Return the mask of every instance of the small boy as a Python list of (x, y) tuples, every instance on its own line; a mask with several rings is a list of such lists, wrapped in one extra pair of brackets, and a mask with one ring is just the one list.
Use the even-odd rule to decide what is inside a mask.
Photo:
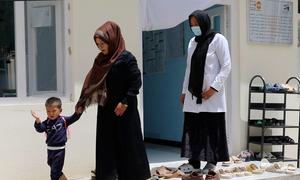
[(65, 153), (65, 146), (67, 139), (67, 127), (79, 119), (82, 113), (82, 109), (76, 110), (74, 114), (69, 117), (61, 116), (60, 114), (62, 111), (62, 103), (60, 99), (56, 97), (51, 97), (46, 100), (45, 105), (47, 113), (47, 118), (45, 121), (41, 122), (39, 115), (35, 112), (31, 111), (32, 116), (35, 118), (34, 128), (35, 126), (36, 131), (41, 133), (44, 132), (46, 133), (46, 142), (47, 146), (48, 158), (47, 162), (51, 170), (50, 174), (51, 180), (65, 180), (66, 178), (62, 171), (64, 163)]

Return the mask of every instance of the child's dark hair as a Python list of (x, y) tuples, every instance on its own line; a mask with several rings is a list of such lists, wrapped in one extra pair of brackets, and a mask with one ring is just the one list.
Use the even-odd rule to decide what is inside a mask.
[(61, 108), (62, 104), (61, 99), (57, 97), (51, 97), (47, 99), (45, 103), (46, 108), (47, 107), (51, 106), (55, 106), (59, 108)]

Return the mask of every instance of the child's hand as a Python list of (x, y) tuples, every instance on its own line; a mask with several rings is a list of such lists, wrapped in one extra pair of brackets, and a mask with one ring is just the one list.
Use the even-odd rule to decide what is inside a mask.
[(40, 119), (39, 115), (35, 112), (31, 110), (31, 115), (36, 119), (36, 123), (40, 123), (41, 122)]

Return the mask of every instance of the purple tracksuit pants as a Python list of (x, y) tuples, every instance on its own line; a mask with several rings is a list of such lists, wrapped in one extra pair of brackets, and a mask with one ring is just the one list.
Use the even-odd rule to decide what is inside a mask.
[(59, 180), (60, 176), (64, 173), (62, 171), (64, 163), (65, 155), (65, 149), (62, 149), (58, 150), (47, 150), (48, 152), (48, 160), (47, 162), (50, 167), (51, 170), (50, 173), (51, 180)]

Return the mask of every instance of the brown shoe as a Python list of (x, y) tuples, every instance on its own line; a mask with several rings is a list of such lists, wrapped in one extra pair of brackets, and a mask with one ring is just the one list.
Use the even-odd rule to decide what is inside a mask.
[(220, 180), (220, 178), (218, 174), (214, 171), (210, 170), (206, 176), (205, 180)]
[(188, 175), (182, 176), (182, 180), (204, 180), (203, 176), (204, 175), (198, 172), (195, 171), (193, 172), (192, 173)]
[(67, 177), (63, 174), (62, 174), (59, 179), (60, 180), (67, 180)]

